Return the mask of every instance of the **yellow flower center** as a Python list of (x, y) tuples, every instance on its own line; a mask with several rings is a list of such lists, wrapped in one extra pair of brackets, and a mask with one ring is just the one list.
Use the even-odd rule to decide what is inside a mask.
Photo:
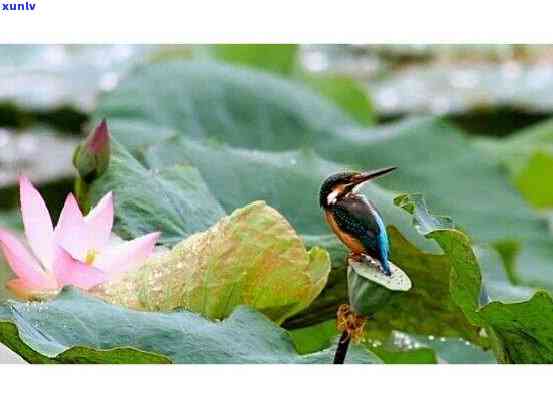
[(93, 265), (92, 264), (94, 261), (97, 254), (98, 254), (96, 250), (94, 249), (89, 249), (86, 254), (86, 256), (84, 262), (89, 265)]

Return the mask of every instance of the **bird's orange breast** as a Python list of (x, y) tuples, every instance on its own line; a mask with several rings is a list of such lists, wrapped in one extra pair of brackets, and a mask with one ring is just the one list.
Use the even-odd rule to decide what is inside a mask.
[(330, 211), (324, 210), (325, 218), (332, 230), (335, 234), (353, 253), (359, 254), (365, 252), (365, 248), (359, 240), (340, 229), (333, 216)]

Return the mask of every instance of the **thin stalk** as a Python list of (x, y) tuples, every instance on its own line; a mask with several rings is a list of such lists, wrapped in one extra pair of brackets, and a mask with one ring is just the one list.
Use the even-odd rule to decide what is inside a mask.
[(342, 334), (338, 343), (334, 359), (334, 364), (343, 364), (348, 350), (350, 341), (351, 339), (351, 335), (346, 331), (345, 330)]

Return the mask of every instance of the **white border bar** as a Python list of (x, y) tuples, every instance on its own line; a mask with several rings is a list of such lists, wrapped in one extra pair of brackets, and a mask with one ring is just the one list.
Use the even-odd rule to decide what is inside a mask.
[[(336, 2), (284, 0), (270, 2), (266, 1), (236, 0), (231, 1), (199, 0), (26, 0), (37, 4), (33, 12), (0, 12), (0, 42), (23, 43), (225, 43), (241, 42), (348, 43), (500, 43), (504, 42), (529, 43), (548, 43), (553, 39), (551, 20), (553, 6), (550, 1), (529, 0), (522, 2), (505, 2), (468, 0), (455, 2), (442, 0), (412, 1), (399, 0), (367, 1), (340, 0)], [(0, 4), (18, 2), (23, 0), (0, 0)]]

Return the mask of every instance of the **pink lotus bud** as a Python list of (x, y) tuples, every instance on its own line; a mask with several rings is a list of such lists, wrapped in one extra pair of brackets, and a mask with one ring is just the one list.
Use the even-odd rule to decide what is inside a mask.
[(110, 138), (107, 124), (106, 119), (103, 119), (93, 132), (88, 138), (86, 142), (87, 148), (93, 153), (97, 155), (106, 149), (109, 149), (109, 140)]
[(95, 129), (87, 138), (84, 143), (80, 144), (77, 148), (74, 155), (73, 162), (82, 179), (88, 182), (104, 173), (109, 164), (110, 156), (110, 136), (106, 120), (104, 118), (99, 125)]

